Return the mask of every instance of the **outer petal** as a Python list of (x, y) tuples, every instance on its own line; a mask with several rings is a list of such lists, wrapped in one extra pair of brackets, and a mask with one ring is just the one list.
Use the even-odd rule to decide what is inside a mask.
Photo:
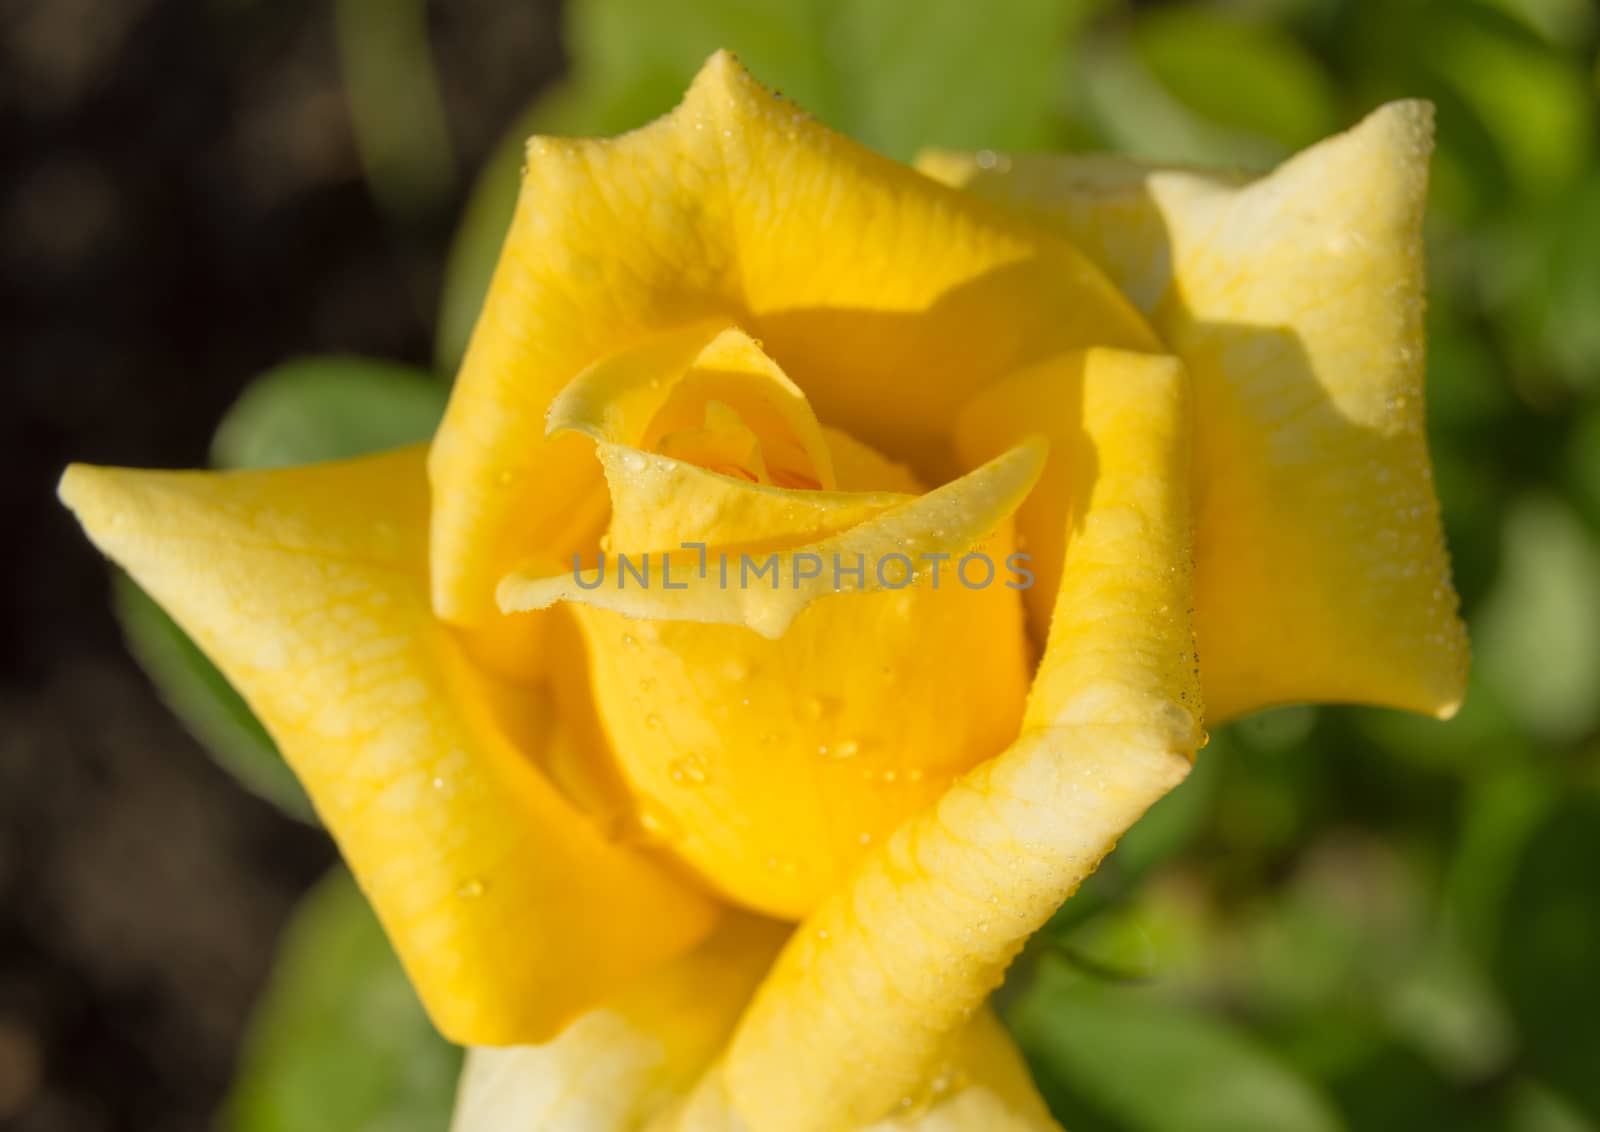
[(828, 421), (887, 451), (915, 455), (930, 482), (952, 472), (944, 442), (952, 412), (977, 388), (1028, 362), (1093, 343), (1149, 348), (1155, 342), (1142, 321), (1088, 261), (1066, 244), (841, 138), (755, 83), (725, 54), (709, 61), (678, 111), (647, 128), (611, 141), (533, 141), (518, 211), (430, 461), (435, 497), (433, 568), (435, 607), (449, 620), (472, 621), (492, 614), (495, 582), (531, 552), (564, 548), (531, 542), (528, 530), (548, 530), (585, 471), (586, 444), (574, 437), (543, 439), (545, 410), (566, 382), (602, 357), (674, 326), (716, 316), (761, 339)]
[[(921, 575), (929, 572), (923, 556), (937, 554), (953, 561), (985, 544), (1028, 494), (1044, 465), (1046, 444), (1029, 438), (961, 478), (911, 500), (875, 494), (763, 491), (666, 458), (619, 451), (602, 453), (612, 482), (632, 480), (665, 520), (650, 524), (653, 536), (675, 527), (681, 539), (702, 539), (709, 550), (629, 556), (657, 581), (630, 588), (619, 564), (607, 573), (602, 565), (577, 573), (572, 568), (513, 572), (498, 587), (499, 602), (506, 613), (541, 610), (559, 601), (578, 602), (640, 618), (743, 626), (775, 641), (815, 602), (843, 593), (903, 590), (909, 577), (896, 565), (876, 568), (896, 553)], [(791, 548), (769, 550), (770, 544), (736, 537), (751, 532), (825, 537)], [(776, 564), (768, 582), (750, 575), (739, 558), (743, 551), (760, 566), (769, 554)], [(647, 517), (652, 509), (627, 498), (634, 488), (621, 487), (614, 510)], [(833, 570), (834, 562), (867, 564), (859, 576)], [(714, 516), (709, 525), (694, 524), (684, 514)], [(837, 534), (826, 533), (853, 521)]]
[(1061, 1132), (1037, 1092), (1024, 1060), (1007, 1032), (994, 1015), (986, 1008), (979, 1010), (956, 1039), (950, 1062), (931, 1079), (920, 1102), (915, 1101), (907, 1110), (872, 1125), (866, 1132)]
[(650, 859), (609, 843), (558, 796), (532, 763), (526, 747), (560, 740), (533, 692), (524, 691), (517, 746), (501, 727), (491, 705), (501, 691), (469, 665), (454, 635), (431, 618), (426, 591), (426, 487), (420, 448), (341, 464), (225, 475), (70, 468), (60, 490), (96, 543), (166, 607), (238, 686), (278, 741), (371, 899), (440, 1030), (455, 1040), (496, 1043), (539, 1038), (620, 982), (695, 943), (715, 916), (706, 898)]
[[(639, 980), (605, 1005), (574, 1020), (559, 1035), (543, 1045), (471, 1049), (458, 1091), (452, 1132), (636, 1132), (647, 1127), (660, 1132), (734, 1132), (726, 1107), (685, 1110), (683, 1103), (698, 1078), (712, 1064), (788, 932), (778, 924), (741, 915), (730, 915), (701, 947)], [(1055, 1129), (1013, 1043), (993, 1015), (985, 1009), (962, 1032), (947, 1063), (930, 1083), (926, 1103), (873, 1126), (870, 1132), (1045, 1132)]]
[(1466, 644), (1450, 582), (1423, 431), (1422, 268), (1421, 232), (1432, 109), (1412, 101), (1384, 107), (1351, 132), (1322, 143), (1253, 184), (1096, 158), (1032, 158), (977, 161), (940, 154), (924, 160), (926, 170), (977, 195), (1007, 204), (1069, 236), (1117, 279), (1189, 367), (1197, 389), (1196, 613), (1208, 704), (1219, 720), (1274, 702), (1310, 699), (1372, 702), (1449, 716), (1465, 690)]
[(717, 399), (729, 404), (767, 448), (767, 461), (790, 470), (794, 485), (833, 490), (838, 486), (826, 437), (804, 394), (756, 343), (739, 330), (714, 324), (700, 324), (654, 339), (641, 348), (613, 354), (574, 379), (558, 394), (547, 415), (547, 434), (577, 430), (595, 440), (656, 451), (665, 432), (697, 423), (706, 400)]
[[(854, 1132), (973, 1132), (1060, 1132), (1034, 1085), (1016, 1045), (990, 1010), (982, 1007), (952, 1037), (946, 1053), (929, 1076), (886, 1117), (865, 1127), (849, 1126)], [(683, 1106), (649, 1126), (650, 1132), (759, 1132), (761, 1125), (749, 1123), (735, 1110), (721, 1066), (714, 1066)]]
[(1076, 486), (1081, 524), (1069, 541), (1051, 636), (1022, 735), (1010, 749), (959, 780), (935, 806), (909, 821), (859, 866), (851, 881), (801, 926), (747, 1013), (730, 1047), (724, 1074), (701, 1087), (726, 1094), (736, 1112), (757, 1132), (834, 1132), (880, 1118), (922, 1087), (966, 1015), (978, 1008), (1027, 937), (1047, 919), (1145, 809), (1185, 776), (1200, 735), (1190, 609), (1187, 413), (1182, 373), (1167, 359), (1118, 354), (1085, 369), (1082, 417), (1094, 460), (1094, 474)]
[(681, 1098), (719, 1051), (788, 931), (772, 922), (730, 913), (703, 945), (633, 984), (602, 1007), (577, 1018), (552, 1040), (540, 1045), (470, 1050), (458, 1093), (453, 1132), (633, 1132)]
[[(1027, 693), (1028, 669), (1021, 605), (1007, 571), (1011, 513), (1032, 485), (1044, 460), (1044, 445), (1025, 442), (963, 478), (916, 498), (776, 490), (628, 449), (608, 454), (607, 477), (616, 495), (610, 539), (633, 562), (649, 561), (644, 584), (616, 563), (587, 582), (570, 571), (507, 578), (501, 592), (509, 610), (568, 600), (585, 628), (595, 700), (618, 764), (639, 804), (638, 822), (732, 900), (768, 914), (797, 919), (838, 886), (865, 848), (938, 797), (955, 776), (1002, 749), (1015, 737)], [(630, 549), (676, 539), (696, 539), (709, 548), (701, 571), (694, 551), (644, 560)], [(941, 575), (922, 556), (943, 555)], [(841, 516), (855, 525), (830, 535)], [(772, 550), (805, 539), (795, 550)]]

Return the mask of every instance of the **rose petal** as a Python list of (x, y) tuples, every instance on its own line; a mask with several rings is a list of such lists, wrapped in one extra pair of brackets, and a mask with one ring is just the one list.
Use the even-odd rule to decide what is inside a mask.
[(737, 325), (761, 341), (811, 399), (820, 418), (883, 450), (912, 459), (931, 482), (955, 471), (946, 442), (953, 412), (976, 389), (1033, 360), (1096, 343), (1153, 349), (1149, 330), (1094, 266), (1065, 243), (872, 153), (827, 129), (750, 79), (725, 53), (708, 62), (678, 110), (644, 129), (607, 141), (534, 139), (517, 213), (429, 464), (435, 492), (433, 575), (435, 608), (449, 620), (470, 623), (493, 615), (496, 581), (533, 552), (564, 550), (548, 541), (553, 522), (582, 483), (597, 480), (577, 437), (544, 438), (544, 414), (559, 391), (588, 366), (653, 335), (713, 317)]
[(1107, 352), (1083, 371), (1082, 418), (1095, 473), (1073, 485), (1080, 522), (1069, 542), (1047, 651), (1021, 736), (1009, 750), (958, 780), (936, 806), (912, 819), (860, 864), (847, 885), (828, 899), (797, 931), (742, 1021), (729, 1050), (721, 1080), (707, 1079), (702, 1089), (726, 1092), (739, 1116), (763, 1132), (834, 1132), (882, 1117), (926, 1080), (950, 1036), (998, 983), (1008, 962), (1146, 809), (1185, 776), (1202, 734), (1191, 628), (1187, 475), (1189, 414), (1181, 369), (1169, 359)]
[(452, 1132), (632, 1132), (683, 1096), (720, 1051), (737, 1018), (788, 932), (780, 924), (730, 913), (702, 945), (640, 979), (603, 1005), (570, 1022), (557, 1036), (540, 1045), (470, 1049), (458, 1091)]
[[(924, 554), (958, 558), (982, 545), (1027, 496), (1044, 464), (1047, 445), (1035, 438), (1023, 442), (961, 478), (921, 496), (901, 502), (879, 496), (773, 491), (772, 508), (745, 512), (729, 507), (715, 508), (716, 497), (683, 485), (708, 474), (678, 461), (625, 449), (602, 450), (612, 482), (632, 474), (643, 482), (615, 489), (619, 504), (637, 489), (669, 512), (660, 529), (707, 540), (707, 549), (631, 555), (641, 570), (651, 570), (656, 583), (631, 586), (617, 570), (602, 575), (600, 567), (544, 573), (512, 572), (499, 583), (498, 600), (504, 612), (538, 611), (561, 600), (647, 619), (745, 626), (772, 640), (782, 637), (801, 613), (818, 600), (839, 594), (902, 589), (899, 565), (879, 571), (875, 565), (899, 554), (925, 574)], [(819, 520), (801, 533), (845, 527), (838, 533), (794, 547), (771, 550), (759, 544), (733, 543), (723, 532), (759, 529), (773, 513)], [(776, 576), (764, 572), (751, 584), (742, 560), (751, 558), (762, 568), (769, 557), (776, 563)], [(868, 565), (860, 578), (831, 569), (836, 557), (848, 565), (862, 560)], [(706, 524), (682, 519), (681, 511), (716, 512), (715, 520)], [(724, 489), (748, 498), (757, 488), (724, 478)], [(802, 555), (824, 564), (818, 574), (799, 567)], [(724, 583), (719, 554), (726, 557), (729, 580)], [(776, 577), (777, 583), (763, 584), (759, 577)]]
[[(690, 1132), (732, 1132), (740, 1127), (725, 1106), (703, 1092), (692, 1111), (682, 1105), (696, 1081), (713, 1062), (788, 932), (780, 924), (731, 914), (700, 947), (644, 977), (604, 1005), (575, 1020), (544, 1045), (470, 1049), (458, 1091), (452, 1132)], [(1055, 1129), (1013, 1043), (993, 1015), (985, 1009), (960, 1033), (946, 1062), (908, 1110), (866, 1132), (1050, 1132)]]
[[(603, 578), (566, 569), (507, 577), (500, 592), (511, 612), (570, 601), (585, 629), (593, 694), (617, 763), (638, 802), (638, 824), (733, 900), (771, 915), (798, 919), (841, 882), (865, 848), (940, 795), (952, 777), (1002, 749), (1015, 736), (1028, 682), (1020, 597), (1008, 582), (1009, 516), (1037, 477), (1044, 445), (1027, 442), (956, 482), (919, 497), (784, 490), (753, 484), (631, 448), (601, 444), (616, 513), (610, 537), (619, 550), (672, 538), (706, 543), (704, 572), (697, 551), (645, 558), (646, 585), (613, 560)], [(938, 584), (925, 554), (943, 555)], [(862, 461), (853, 455), (840, 463), (853, 475)], [(859, 566), (859, 577), (836, 571), (835, 564)]]
[(697, 325), (652, 340), (642, 347), (613, 354), (574, 379), (555, 399), (548, 414), (547, 434), (578, 431), (599, 442), (655, 450), (666, 432), (695, 424), (707, 401), (729, 406), (769, 450), (768, 460), (812, 480), (811, 486), (833, 491), (838, 486), (826, 437), (806, 397), (759, 345), (738, 329), (714, 323)]
[(1357, 700), (1450, 716), (1463, 696), (1467, 654), (1442, 536), (1423, 427), (1422, 224), (1432, 126), (1431, 106), (1404, 101), (1381, 108), (1353, 130), (1314, 147), (1253, 184), (1101, 158), (1050, 157), (976, 160), (943, 153), (923, 160), (925, 171), (987, 199), (1004, 203), (1070, 237), (1124, 286), (1191, 370), (1196, 389), (1196, 616), (1208, 706), (1219, 721), (1277, 701)]
[[(421, 448), (338, 464), (233, 474), (145, 472), (74, 466), (63, 479), (60, 492), (98, 546), (121, 565), (183, 625), (252, 704), (299, 776), (380, 917), (438, 1027), (454, 1040), (493, 1043), (541, 1038), (625, 980), (686, 949), (707, 931), (716, 913), (705, 897), (646, 856), (608, 842), (560, 797), (494, 718), (495, 684), (469, 664), (454, 634), (431, 618), (426, 587), (426, 489)], [(520, 738), (533, 746), (561, 741), (551, 712), (538, 709), (538, 692), (523, 689)]]

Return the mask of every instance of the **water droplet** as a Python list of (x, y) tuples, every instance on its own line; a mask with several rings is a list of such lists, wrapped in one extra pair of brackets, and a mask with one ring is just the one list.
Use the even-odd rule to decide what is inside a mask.
[(829, 744), (821, 744), (818, 748), (818, 754), (825, 759), (836, 760), (849, 759), (860, 752), (860, 744), (856, 739), (844, 738)]
[(681, 839), (682, 833), (681, 829), (673, 817), (652, 800), (647, 797), (640, 797), (635, 813), (635, 819), (639, 833), (647, 843), (664, 844), (675, 842)]
[(631, 633), (624, 633), (621, 638), (622, 645), (626, 648), (634, 649), (638, 647), (638, 641)]
[(457, 895), (464, 899), (475, 899), (484, 895), (485, 885), (480, 879), (470, 879), (462, 884), (457, 891)]
[(709, 780), (709, 770), (704, 758), (698, 755), (688, 755), (673, 762), (668, 771), (673, 781), (681, 785), (705, 785)]
[(808, 696), (802, 700), (798, 706), (798, 712), (802, 720), (809, 723), (815, 723), (831, 712), (831, 704), (823, 698), (818, 696)]
[(442, 790), (445, 786), (445, 779), (441, 776), (436, 776), (432, 778), (431, 783), (432, 788), (436, 790)]
[(644, 722), (647, 728), (654, 730), (660, 728), (662, 721), (659, 715), (652, 713), (647, 715)]
[(641, 693), (649, 693), (655, 686), (655, 680), (650, 677), (644, 677), (639, 680), (638, 686)]

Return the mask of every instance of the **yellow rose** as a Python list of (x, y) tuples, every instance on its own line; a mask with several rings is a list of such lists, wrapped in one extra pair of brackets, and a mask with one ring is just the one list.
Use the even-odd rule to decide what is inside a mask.
[(612, 141), (533, 140), (518, 211), (445, 420), (431, 447), (319, 467), (220, 475), (71, 468), (61, 489), (95, 541), (171, 611), (243, 691), (307, 786), (443, 1033), (473, 1047), (456, 1121), (465, 1130), (1051, 1128), (1010, 1040), (983, 1006), (1009, 961), (1145, 809), (1183, 778), (1209, 724), (1285, 700), (1354, 700), (1448, 716), (1460, 702), (1466, 661), (1423, 440), (1420, 231), (1431, 129), (1426, 105), (1396, 103), (1255, 183), (1097, 159), (930, 155), (917, 173), (821, 128), (719, 54), (668, 118)]

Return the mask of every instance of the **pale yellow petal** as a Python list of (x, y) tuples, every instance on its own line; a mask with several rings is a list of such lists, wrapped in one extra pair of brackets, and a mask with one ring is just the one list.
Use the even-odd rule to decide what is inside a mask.
[[(706, 539), (708, 548), (628, 555), (632, 572), (618, 562), (577, 571), (568, 566), (553, 573), (512, 573), (500, 582), (498, 599), (506, 613), (543, 609), (561, 600), (641, 618), (742, 626), (776, 641), (812, 603), (838, 594), (896, 591), (930, 573), (929, 554), (954, 562), (981, 546), (1027, 495), (1043, 468), (1047, 445), (1027, 439), (962, 478), (911, 500), (814, 492), (771, 492), (766, 506), (759, 487), (723, 478), (720, 485), (708, 482), (713, 475), (681, 462), (622, 449), (602, 450), (620, 514), (640, 514), (653, 539), (666, 541), (668, 531), (684, 540)], [(839, 533), (794, 548), (768, 549), (757, 534), (773, 515), (810, 519), (814, 515), (825, 524), (796, 531), (805, 534), (854, 522)], [(835, 569), (835, 563), (866, 566), (859, 572)], [(995, 563), (995, 583), (1004, 585), (1002, 565)]]
[(980, 1009), (957, 1037), (948, 1062), (938, 1070), (918, 1094), (903, 1098), (905, 1111), (870, 1126), (865, 1132), (1061, 1132), (1035, 1087), (1028, 1069), (1010, 1036), (989, 1008)]
[[(478, 1047), (469, 1050), (458, 1090), (451, 1132), (640, 1132), (749, 1132), (727, 1108), (685, 1110), (681, 1105), (702, 1073), (709, 1069), (787, 934), (778, 924), (731, 914), (700, 947), (639, 980), (606, 1004), (574, 1020), (554, 1039), (538, 1046)], [(1058, 1132), (1014, 1043), (991, 1011), (985, 1007), (958, 1034), (947, 1060), (899, 1112), (861, 1132)]]
[(923, 162), (928, 171), (979, 196), (1008, 205), (1072, 238), (1124, 287), (1191, 371), (1196, 396), (1196, 615), (1208, 705), (1219, 720), (1274, 702), (1347, 699), (1450, 715), (1463, 695), (1467, 650), (1448, 570), (1423, 430), (1422, 222), (1431, 139), (1431, 107), (1407, 101), (1382, 108), (1353, 130), (1307, 151), (1254, 183), (1101, 159), (1025, 158), (976, 161), (945, 154)]
[(980, 1006), (1026, 938), (1041, 926), (1150, 804), (1184, 778), (1201, 737), (1192, 635), (1187, 478), (1189, 416), (1182, 372), (1167, 358), (1120, 355), (1114, 364), (1086, 367), (1082, 419), (1093, 460), (1094, 476), (1075, 485), (1082, 517), (1068, 542), (1050, 640), (1023, 734), (1009, 750), (959, 779), (935, 806), (913, 818), (859, 864), (850, 881), (801, 925), (739, 1026), (721, 1076), (703, 1087), (723, 1091), (747, 1125), (762, 1132), (837, 1132), (881, 1118), (928, 1080), (966, 1016)]
[[(639, 540), (692, 539), (706, 545), (703, 573), (696, 552), (646, 559), (647, 582), (614, 560), (604, 576), (575, 577), (570, 566), (538, 576), (512, 576), (501, 588), (508, 610), (560, 600), (571, 601), (586, 632), (591, 683), (599, 717), (637, 806), (641, 831), (669, 848), (727, 897), (770, 915), (799, 918), (837, 885), (871, 844), (939, 796), (954, 776), (1002, 749), (1014, 736), (1023, 711), (1028, 671), (1020, 598), (1008, 566), (1011, 512), (1027, 492), (1044, 460), (1043, 444), (1028, 443), (926, 496), (909, 497), (777, 490), (608, 444), (607, 478), (617, 495), (610, 539), (622, 553)], [(819, 535), (788, 551), (766, 548)], [(852, 476), (864, 461), (858, 453), (845, 461)]]
[(831, 490), (837, 488), (828, 441), (804, 394), (758, 344), (736, 328), (713, 323), (699, 324), (653, 339), (642, 346), (611, 355), (572, 380), (555, 399), (548, 414), (547, 433), (578, 431), (599, 442), (657, 452), (674, 431), (694, 428), (711, 405), (736, 416), (762, 445), (764, 460), (778, 475), (778, 484)]
[(599, 1007), (577, 1018), (547, 1043), (503, 1048), (474, 1048), (469, 1053), (458, 1091), (452, 1132), (635, 1132), (679, 1100), (716, 1056), (787, 933), (778, 924), (731, 913), (700, 947), (645, 976)]
[(61, 493), (99, 547), (122, 566), (180, 622), (250, 701), (304, 784), (382, 920), (437, 1025), (454, 1040), (495, 1043), (541, 1038), (621, 983), (695, 943), (716, 915), (707, 899), (661, 864), (608, 842), (559, 796), (533, 766), (539, 745), (560, 741), (558, 724), (536, 690), (518, 689), (517, 746), (493, 706), (506, 693), (469, 663), (456, 636), (430, 615), (426, 581), (426, 487), (421, 449), (338, 464), (231, 474), (144, 472), (74, 466), (63, 479)]
[[(1060, 1132), (1034, 1085), (1018, 1049), (991, 1010), (983, 1006), (953, 1036), (929, 1076), (893, 1106), (892, 1114), (864, 1125), (839, 1125), (839, 1132)], [(648, 1132), (760, 1132), (768, 1126), (747, 1121), (735, 1108), (721, 1064), (713, 1066), (685, 1103), (648, 1126)]]
[(435, 607), (453, 622), (491, 617), (497, 580), (534, 552), (557, 549), (549, 536), (569, 498), (599, 477), (578, 460), (575, 436), (544, 437), (545, 413), (560, 390), (593, 363), (654, 336), (707, 319), (722, 319), (760, 340), (812, 402), (819, 418), (912, 461), (930, 483), (949, 478), (955, 469), (946, 445), (951, 414), (978, 388), (1032, 361), (1095, 343), (1153, 349), (1149, 328), (1096, 269), (1070, 245), (836, 135), (752, 80), (721, 53), (708, 63), (678, 110), (651, 126), (609, 141), (532, 141), (517, 213), (430, 460), (435, 496), (433, 571)]

